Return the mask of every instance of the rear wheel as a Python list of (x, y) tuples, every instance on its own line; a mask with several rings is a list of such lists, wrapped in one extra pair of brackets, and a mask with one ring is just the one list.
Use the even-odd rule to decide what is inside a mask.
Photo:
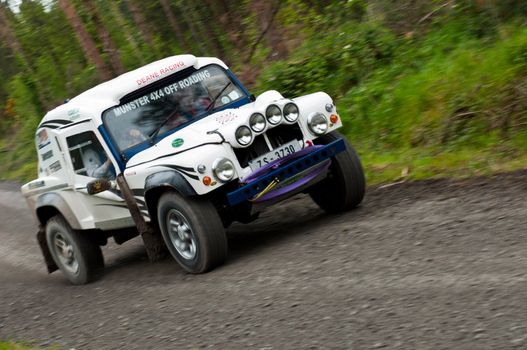
[(322, 136), (315, 141), (317, 144), (327, 144), (340, 138), (344, 139), (346, 146), (346, 150), (337, 154), (332, 160), (327, 178), (316, 184), (310, 189), (309, 193), (313, 200), (324, 210), (329, 213), (336, 213), (346, 211), (354, 208), (360, 204), (365, 194), (365, 178), (361, 162), (353, 147), (349, 143), (344, 136), (336, 132), (333, 132)]
[(78, 285), (85, 284), (97, 278), (102, 272), (104, 265), (104, 259), (100, 247), (95, 241), (91, 240), (83, 233), (72, 229), (62, 216), (55, 216), (47, 221), (46, 228), (46, 240), (53, 259), (59, 268), (71, 283)]
[(164, 240), (172, 256), (185, 270), (191, 273), (201, 273), (206, 272), (223, 263), (227, 256), (227, 240), (222, 222), (215, 208), (210, 202), (198, 197), (183, 197), (175, 192), (167, 192), (161, 196), (158, 206), (158, 222)]

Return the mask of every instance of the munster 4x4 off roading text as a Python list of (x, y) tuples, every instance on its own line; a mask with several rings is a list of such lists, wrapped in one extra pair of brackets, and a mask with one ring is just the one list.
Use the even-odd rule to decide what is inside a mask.
[(41, 225), (37, 237), (49, 271), (60, 269), (73, 284), (82, 284), (91, 281), (102, 271), (104, 264), (101, 248), (111, 236), (119, 244), (141, 234), (148, 254), (153, 261), (167, 250), (186, 271), (193, 273), (205, 272), (223, 263), (227, 256), (227, 241), (225, 230), (233, 221), (248, 222), (255, 220), (261, 210), (300, 192), (308, 193), (323, 210), (332, 213), (353, 209), (363, 200), (365, 182), (360, 160), (350, 144), (336, 130), (343, 125), (332, 100), (326, 93), (319, 92), (291, 99), (285, 98), (277, 91), (266, 91), (255, 99), (221, 60), (214, 58), (198, 58), (191, 55), (181, 55), (166, 58), (122, 75), (88, 90), (46, 114), (36, 131), (36, 145), (39, 159), (38, 178), (24, 185), (22, 191)]

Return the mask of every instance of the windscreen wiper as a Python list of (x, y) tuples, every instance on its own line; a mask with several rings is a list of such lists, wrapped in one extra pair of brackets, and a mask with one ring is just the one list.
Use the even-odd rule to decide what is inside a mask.
[(149, 141), (152, 145), (154, 142), (154, 140), (157, 136), (161, 129), (173, 116), (173, 114), (170, 114), (165, 120), (148, 135)]
[[(165, 119), (159, 126), (148, 135), (151, 144), (153, 144), (154, 139), (155, 139), (163, 126), (172, 118), (172, 115), (171, 115)], [(229, 80), (229, 81), (220, 91), (212, 100), (210, 104), (206, 107), (205, 111), (208, 112), (214, 105), (217, 100), (223, 93), (232, 83), (233, 82)]]
[(206, 107), (207, 108), (204, 110), (208, 112), (214, 105), (217, 100), (223, 93), (227, 88), (228, 87), (232, 84), (232, 81), (229, 80), (229, 81), (221, 90), (212, 100), (210, 104)]

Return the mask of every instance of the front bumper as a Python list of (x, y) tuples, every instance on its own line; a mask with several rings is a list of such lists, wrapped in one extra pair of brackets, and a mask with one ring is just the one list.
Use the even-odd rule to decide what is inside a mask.
[(346, 146), (343, 139), (339, 139), (318, 148), (313, 147), (313, 151), (306, 154), (284, 165), (279, 165), (274, 169), (262, 175), (256, 179), (227, 194), (227, 198), (229, 205), (233, 206), (243, 202), (251, 200), (260, 194), (274, 182), (284, 182), (311, 168), (319, 169), (321, 165), (329, 160), (337, 154), (345, 150)]

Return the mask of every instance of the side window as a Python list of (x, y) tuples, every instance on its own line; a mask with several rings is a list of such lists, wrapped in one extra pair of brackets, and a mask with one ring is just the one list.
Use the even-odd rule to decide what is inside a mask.
[(107, 155), (93, 132), (89, 131), (70, 136), (67, 139), (68, 148), (75, 174), (86, 176), (100, 178), (106, 178), (110, 179), (115, 177), (115, 172), (111, 163)]

